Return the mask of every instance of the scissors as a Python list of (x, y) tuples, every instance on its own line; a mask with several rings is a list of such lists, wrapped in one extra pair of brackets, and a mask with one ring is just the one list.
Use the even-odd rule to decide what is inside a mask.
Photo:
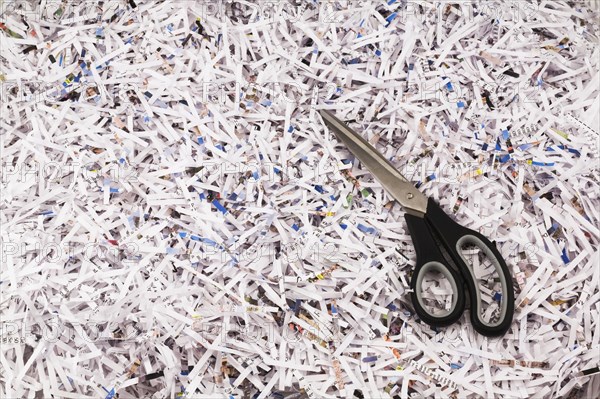
[[(417, 256), (416, 265), (411, 280), (411, 299), (416, 313), (424, 322), (433, 327), (444, 327), (454, 323), (463, 315), (468, 298), (470, 306), (470, 318), (474, 329), (482, 335), (491, 337), (503, 335), (510, 327), (514, 312), (514, 293), (511, 275), (504, 260), (494, 244), (478, 232), (462, 226), (451, 219), (432, 198), (428, 198), (413, 185), (381, 154), (362, 137), (327, 110), (319, 110), (320, 114), (326, 124), (381, 184), (386, 191), (405, 209), (405, 219)], [(483, 306), (480, 287), (473, 269), (466, 257), (469, 253), (465, 248), (473, 248), (494, 267), (501, 285), (501, 293), (493, 298), (500, 301), (486, 320), (482, 315)], [(442, 274), (450, 283), (452, 290), (452, 301), (449, 309), (437, 309), (429, 310), (423, 294), (422, 285), (425, 275), (433, 272)]]

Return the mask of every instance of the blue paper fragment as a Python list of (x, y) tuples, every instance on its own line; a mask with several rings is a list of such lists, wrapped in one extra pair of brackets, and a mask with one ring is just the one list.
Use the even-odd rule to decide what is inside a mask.
[(376, 234), (377, 230), (375, 228), (367, 226), (364, 225), (359, 223), (357, 226), (358, 229), (362, 232), (369, 234)]
[[(578, 157), (582, 156), (581, 155), (581, 154), (578, 150), (571, 148), (568, 147), (564, 145), (557, 145), (558, 148), (563, 150), (567, 150), (569, 152), (574, 154)], [(547, 147), (546, 150), (547, 151), (555, 152), (556, 151), (555, 149), (551, 147)]]
[(103, 388), (107, 393), (108, 391), (107, 397), (106, 395), (105, 399), (113, 399), (115, 395), (115, 390), (113, 387), (109, 392), (104, 386)]
[(206, 238), (201, 238), (201, 242), (206, 243), (212, 246), (217, 247), (218, 247), (218, 244), (213, 240)]
[(386, 27), (390, 25), (390, 24), (396, 17), (398, 13), (397, 12), (393, 12), (393, 13), (389, 15), (386, 19), (387, 22)]
[(520, 145), (516, 148), (522, 151), (524, 151), (534, 146), (532, 145), (534, 144), (528, 143)]
[(499, 158), (499, 162), (502, 163), (506, 163), (510, 158), (510, 154), (506, 154)]
[(563, 248), (561, 256), (561, 258), (565, 264), (567, 264), (571, 261), (570, 260), (566, 252), (566, 248)]
[(554, 162), (550, 162), (546, 163), (537, 161), (532, 161), (531, 164), (535, 166), (554, 166), (555, 164)]
[(551, 228), (547, 230), (547, 232), (550, 236), (551, 235), (557, 230), (559, 226), (556, 222), (552, 224)]
[(220, 204), (218, 200), (214, 199), (212, 203), (218, 210), (224, 214), (228, 213), (227, 212), (226, 208), (225, 208)]

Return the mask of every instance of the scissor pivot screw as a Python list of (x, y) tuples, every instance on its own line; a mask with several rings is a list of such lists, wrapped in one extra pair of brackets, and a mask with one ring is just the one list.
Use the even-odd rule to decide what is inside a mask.
[(415, 196), (411, 193), (408, 193), (407, 196), (408, 199), (411, 199)]

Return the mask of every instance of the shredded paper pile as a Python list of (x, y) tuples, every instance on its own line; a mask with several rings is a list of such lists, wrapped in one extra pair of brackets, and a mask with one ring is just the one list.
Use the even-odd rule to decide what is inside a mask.
[[(264, 1), (2, 0), (0, 25), (1, 143), (1, 303), (0, 398), (362, 398), (366, 399), (419, 397), (595, 398), (600, 390), (599, 187), (600, 53), (597, 3), (579, 1)], [(514, 320), (506, 335), (490, 339), (474, 332), (467, 313), (451, 327), (432, 329), (415, 315), (408, 285), (416, 260), (401, 208), (325, 125), (317, 110), (327, 109), (358, 131), (420, 189), (460, 223), (493, 239), (512, 272), (516, 300)], [(447, 285), (425, 281), (431, 299), (449, 294)]]

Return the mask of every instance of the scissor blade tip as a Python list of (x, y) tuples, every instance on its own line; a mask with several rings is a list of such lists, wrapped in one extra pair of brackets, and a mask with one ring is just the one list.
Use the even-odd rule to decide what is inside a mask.
[(334, 115), (334, 114), (327, 110), (319, 110), (319, 112), (322, 118), (326, 125), (332, 128), (334, 127), (334, 123), (337, 119)]

